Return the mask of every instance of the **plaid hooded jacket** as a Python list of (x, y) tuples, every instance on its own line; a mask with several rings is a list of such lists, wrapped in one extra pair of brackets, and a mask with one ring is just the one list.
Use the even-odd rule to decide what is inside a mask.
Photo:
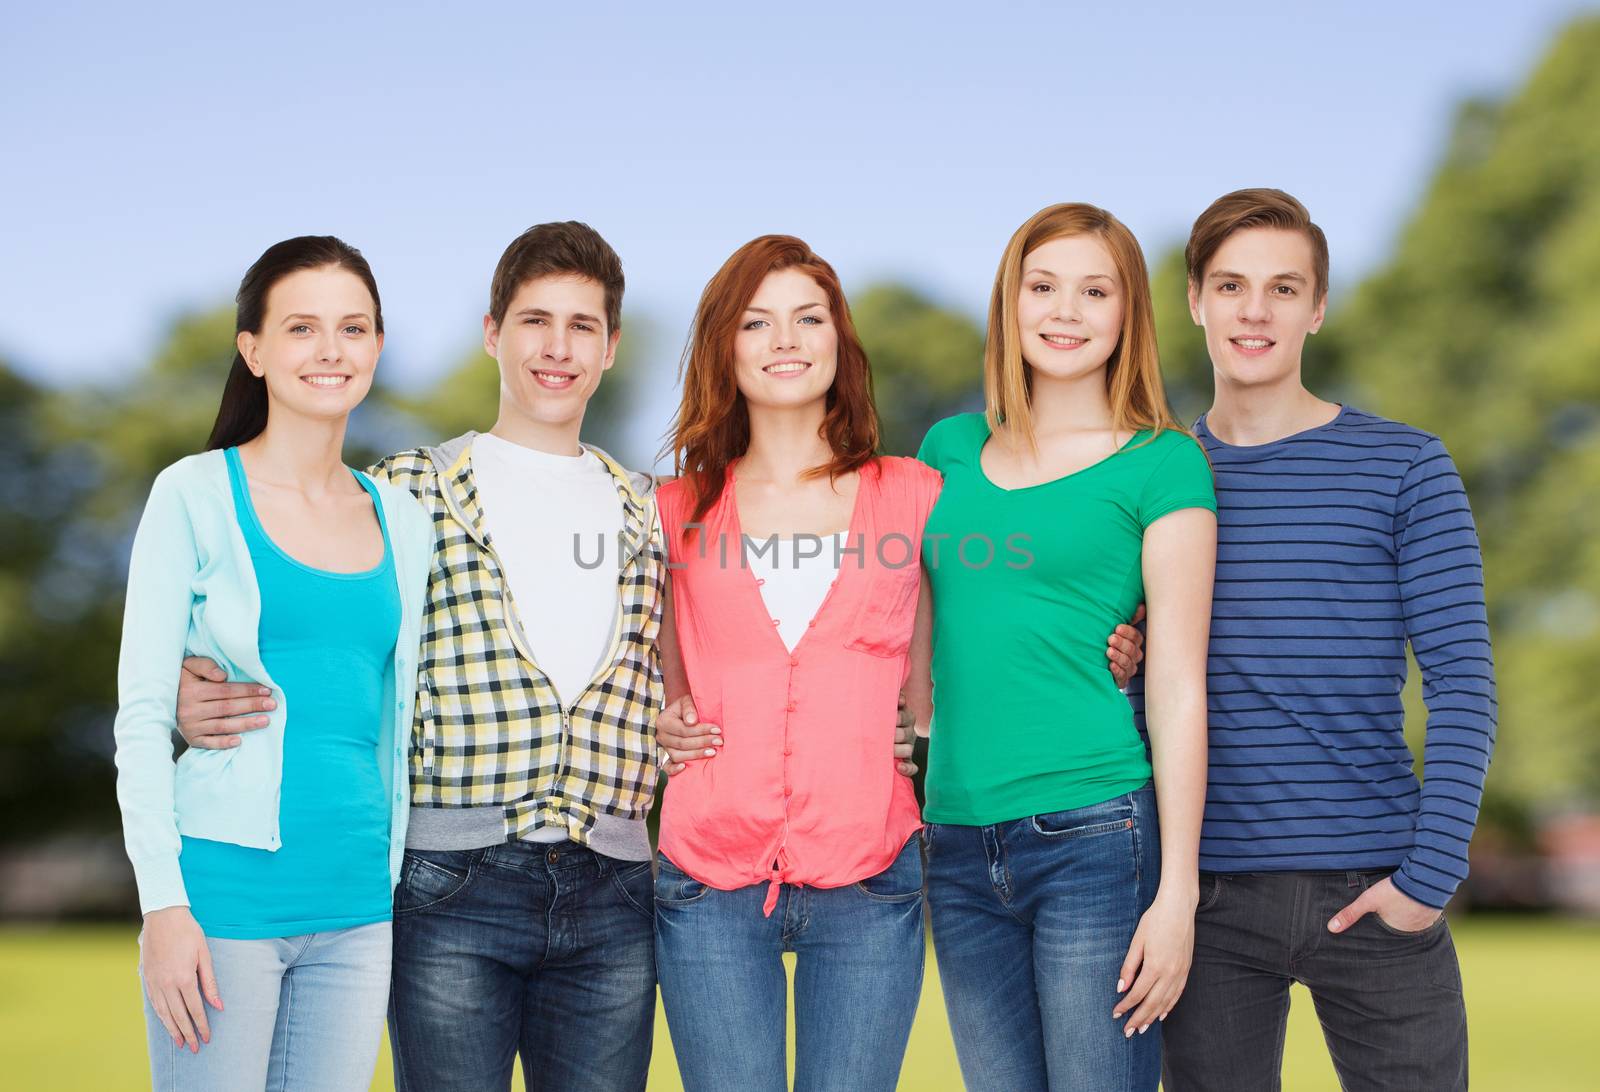
[[(650, 856), (644, 824), (658, 780), (653, 726), (664, 697), (656, 642), (665, 574), (665, 555), (650, 475), (630, 474), (605, 452), (589, 446), (611, 472), (624, 512), (622, 539), (606, 560), (620, 562), (612, 643), (587, 687), (564, 707), (530, 651), (519, 618), (540, 603), (514, 604), (480, 508), (471, 463), (473, 432), (436, 447), (412, 449), (383, 459), (370, 473), (414, 493), (433, 520), (434, 554), (423, 619), (411, 756), (412, 848), (461, 849), (508, 841), (551, 827), (608, 855), (638, 860)], [(531, 490), (526, 503), (540, 503)]]

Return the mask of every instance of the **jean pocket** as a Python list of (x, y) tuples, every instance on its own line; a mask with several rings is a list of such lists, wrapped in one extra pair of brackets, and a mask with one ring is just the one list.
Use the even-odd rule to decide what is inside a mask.
[(1130, 795), (1124, 795), (1109, 801), (1083, 807), (1035, 815), (1029, 820), (1034, 833), (1050, 839), (1081, 838), (1132, 830), (1134, 826), (1134, 805)]
[(1393, 937), (1410, 940), (1427, 938), (1445, 926), (1445, 917), (1442, 913), (1430, 924), (1419, 930), (1407, 930), (1401, 929), (1388, 922), (1375, 910), (1367, 914), (1381, 930)]
[(395, 892), (394, 911), (397, 915), (428, 910), (456, 897), (467, 888), (475, 874), (482, 851), (448, 851), (406, 850), (400, 880)]
[(1222, 875), (1218, 873), (1201, 873), (1199, 884), (1199, 898), (1196, 909), (1196, 913), (1204, 912), (1213, 908), (1216, 904), (1222, 891), (1223, 881)]
[(608, 861), (607, 871), (623, 902), (647, 919), (654, 918), (654, 883), (649, 861), (638, 862), (620, 861)]
[(922, 852), (922, 839), (920, 833), (908, 840), (894, 860), (886, 869), (857, 883), (856, 888), (868, 897), (878, 901), (903, 902), (920, 897), (924, 890), (924, 874)]
[(704, 897), (711, 888), (687, 874), (671, 862), (664, 854), (660, 854), (654, 886), (654, 899), (657, 905), (678, 906), (692, 903)]

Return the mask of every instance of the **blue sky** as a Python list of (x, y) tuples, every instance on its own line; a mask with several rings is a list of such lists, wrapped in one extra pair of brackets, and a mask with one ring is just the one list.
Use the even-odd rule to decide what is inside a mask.
[(228, 300), (244, 268), (273, 240), (310, 231), (339, 233), (372, 259), (385, 300), (390, 378), (412, 386), (455, 364), (474, 341), (495, 259), (514, 234), (538, 220), (580, 218), (601, 229), (624, 257), (635, 326), (648, 325), (651, 364), (669, 376), (699, 288), (733, 247), (768, 230), (799, 233), (837, 266), (850, 287), (889, 276), (914, 282), (945, 302), (979, 315), (1001, 245), (1034, 209), (1057, 200), (1092, 200), (1124, 218), (1155, 257), (1214, 195), (1242, 185), (1279, 185), (1303, 197), (1332, 239), (1336, 287), (1380, 261), (1438, 158), (1457, 101), (1514, 89), (1566, 19), (1589, 6), (1568, 2), (1276, 5), (1016, 3), (615, 5), (597, 4), (268, 5), (26, 5), (10, 13), (0, 44), (0, 120), (7, 150), (0, 235), (0, 357), (55, 383), (113, 379), (145, 361), (176, 313)]

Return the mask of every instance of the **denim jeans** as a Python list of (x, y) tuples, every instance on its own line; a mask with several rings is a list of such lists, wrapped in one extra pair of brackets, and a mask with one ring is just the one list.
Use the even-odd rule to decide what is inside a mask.
[(1450, 1090), (1467, 1088), (1467, 1029), (1460, 972), (1445, 918), (1418, 933), (1401, 932), (1370, 912), (1339, 935), (1326, 930), (1329, 919), (1388, 871), (1201, 874), (1194, 962), (1184, 994), (1166, 1022), (1165, 1086), (1169, 1091), (1279, 1089), (1291, 982), (1300, 981), (1309, 988), (1341, 1086), (1347, 1090)]
[(154, 1092), (219, 1092), (223, 1090), (337, 1092), (369, 1087), (380, 1045), (390, 975), (391, 925), (385, 922), (284, 938), (249, 940), (206, 938), (224, 1009), (205, 1008), (212, 1038), (194, 1054), (175, 1044), (145, 996), (145, 1014)]
[(938, 968), (963, 1079), (970, 1092), (1029, 1092), (1043, 1090), (1114, 1092), (1155, 1090), (1160, 1075), (1161, 1025), (1125, 1039), (1122, 1020), (1112, 1018), (1119, 972), (1140, 918), (1155, 897), (1160, 875), (1160, 849), (1154, 790), (1149, 785), (1098, 804), (986, 826), (932, 825), (929, 836), (929, 903)]
[(920, 993), (925, 955), (921, 837), (914, 835), (888, 869), (861, 882), (833, 889), (784, 885), (772, 916), (762, 915), (767, 883), (725, 892), (699, 883), (661, 856), (656, 889), (656, 944), (662, 997), (685, 1092), (785, 1092), (787, 981), (781, 953), (795, 952), (795, 1092), (888, 1092), (895, 1088)]
[(507, 843), (469, 851), (407, 851), (395, 903), (394, 978), (389, 1017), (398, 1092), (490, 1092), (508, 1089), (519, 1052), (528, 1092), (625, 1092), (646, 1087), (655, 1007), (652, 880), (649, 861), (620, 861), (569, 843)]

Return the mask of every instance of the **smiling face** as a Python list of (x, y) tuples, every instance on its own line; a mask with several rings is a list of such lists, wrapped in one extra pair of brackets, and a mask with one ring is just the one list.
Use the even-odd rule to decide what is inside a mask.
[(260, 331), (239, 333), (236, 344), (248, 368), (266, 381), (271, 415), (287, 412), (325, 421), (345, 417), (369, 392), (384, 337), (376, 332), (374, 300), (360, 277), (344, 269), (332, 266), (296, 271), (278, 280), (269, 290)]
[(1189, 300), (1193, 320), (1204, 328), (1210, 358), (1221, 380), (1240, 386), (1271, 385), (1287, 381), (1299, 382), (1302, 353), (1306, 337), (1321, 328), (1327, 301), (1318, 299), (1311, 240), (1301, 231), (1262, 227), (1239, 230), (1223, 241), (1205, 268), (1202, 282), (1189, 284)]
[(607, 331), (604, 288), (595, 280), (574, 274), (552, 274), (530, 280), (519, 286), (498, 325), (489, 314), (484, 319), (484, 348), (498, 362), (501, 379), (501, 418), (514, 418), (526, 426), (577, 427), (604, 371), (612, 367), (620, 331)]
[(735, 376), (739, 390), (752, 406), (793, 407), (825, 402), (837, 370), (838, 342), (833, 317), (824, 291), (814, 278), (794, 268), (767, 274), (744, 311), (734, 338)]
[(1124, 294), (1113, 256), (1095, 235), (1071, 235), (1052, 238), (1023, 255), (1020, 292), (1017, 304), (1017, 320), (1023, 358), (1036, 374), (1057, 379), (1074, 379), (1104, 368), (1118, 344), (1124, 324)]

